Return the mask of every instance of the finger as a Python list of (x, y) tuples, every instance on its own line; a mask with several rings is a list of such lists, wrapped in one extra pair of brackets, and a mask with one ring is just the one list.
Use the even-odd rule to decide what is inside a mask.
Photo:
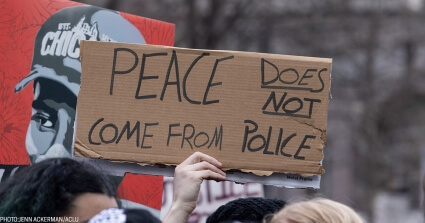
[(226, 177), (213, 171), (209, 170), (201, 170), (203, 171), (198, 171), (197, 170), (196, 175), (202, 178), (203, 179), (214, 180), (221, 181), (225, 181), (226, 179)]
[(218, 167), (221, 167), (222, 165), (223, 164), (214, 158), (208, 155), (204, 154), (200, 152), (195, 152), (184, 161), (180, 164), (187, 165), (197, 163), (202, 161), (206, 161)]
[(187, 166), (188, 170), (195, 171), (206, 170), (210, 170), (224, 176), (226, 176), (225, 172), (222, 171), (222, 170), (215, 166), (210, 163), (206, 162), (207, 161), (202, 161), (202, 162), (194, 164)]

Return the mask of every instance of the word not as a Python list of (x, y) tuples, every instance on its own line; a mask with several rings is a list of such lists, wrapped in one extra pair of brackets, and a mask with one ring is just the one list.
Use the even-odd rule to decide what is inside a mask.
[[(214, 133), (212, 137), (207, 133), (203, 131), (197, 132), (195, 128), (192, 124), (185, 124), (182, 131), (181, 128), (179, 123), (174, 123), (169, 125), (169, 128), (167, 142), (168, 147), (170, 143), (171, 137), (179, 137), (181, 141), (180, 148), (183, 148), (186, 142), (193, 151), (193, 147), (198, 148), (202, 147), (207, 146), (208, 149), (214, 144), (215, 147), (219, 146), (219, 150), (221, 150), (222, 144), (223, 130), (223, 126), (217, 127), (215, 128)], [(177, 131), (172, 129), (178, 128), (180, 127)]]
[[(127, 141), (131, 139), (135, 132), (136, 142), (136, 146), (145, 149), (149, 149), (153, 147), (150, 145), (145, 145), (146, 138), (150, 138), (154, 136), (148, 133), (148, 128), (152, 128), (158, 125), (158, 122), (148, 123), (144, 123), (143, 133), (141, 137), (141, 126), (140, 121), (136, 121), (135, 125), (131, 125), (129, 121), (126, 122), (123, 127), (119, 129), (116, 124), (110, 123), (104, 124), (100, 127), (99, 125), (104, 121), (104, 118), (99, 118), (92, 126), (89, 132), (88, 139), (90, 144), (97, 145), (105, 144), (109, 144), (114, 142), (118, 144), (126, 132)], [(93, 141), (93, 133), (96, 131), (98, 134), (100, 141)], [(140, 144), (140, 138), (142, 138), (142, 142)]]
[[(311, 119), (313, 110), (314, 103), (321, 103), (320, 99), (305, 98), (301, 99), (297, 97), (291, 97), (286, 100), (287, 92), (284, 92), (279, 101), (278, 104), (276, 98), (276, 94), (273, 90), (266, 102), (262, 108), (264, 114), (271, 115), (287, 116)], [(304, 103), (309, 103), (308, 108), (308, 113), (303, 110), (304, 106)], [(273, 111), (266, 111), (269, 106), (273, 101), (273, 108), (272, 106)], [(304, 114), (298, 114), (301, 110)], [(280, 113), (279, 110), (283, 110)]]
[[(290, 67), (280, 70), (275, 64), (263, 58), (261, 60), (261, 72), (262, 88), (279, 89), (302, 90), (313, 92), (321, 92), (324, 88), (324, 82), (322, 77), (322, 73), (328, 70), (327, 68), (318, 69), (314, 68), (309, 68), (305, 70), (301, 76), (302, 71)], [(266, 73), (266, 66), (267, 64), (273, 68), (267, 70), (271, 70), (275, 69), (276, 73)], [(318, 79), (321, 83), (318, 88), (313, 88), (312, 86)], [(266, 80), (266, 76), (269, 77), (273, 77), (273, 78)], [(316, 78), (316, 80), (313, 79)]]
[[(203, 95), (197, 99), (188, 96), (188, 87), (187, 82), (192, 70), (196, 66), (202, 66), (201, 62), (202, 58), (210, 56), (210, 53), (205, 52), (195, 58), (184, 73), (183, 79), (180, 81), (180, 70), (178, 66), (178, 56), (175, 50), (173, 50), (165, 77), (160, 97), (162, 102), (168, 87), (174, 85), (176, 88), (177, 97), (179, 102), (182, 102), (182, 93), (185, 100), (191, 104), (204, 105), (219, 103), (219, 99), (212, 100), (208, 100), (208, 96), (209, 92), (212, 87), (222, 85), (222, 82), (213, 82), (218, 66), (223, 62), (234, 58), (234, 56), (229, 56), (217, 59), (216, 59)], [(115, 77), (118, 75), (123, 75), (128, 74), (134, 70), (135, 70), (139, 63), (139, 56), (132, 50), (128, 48), (114, 48), (114, 54), (112, 70), (110, 86), (110, 95), (113, 95), (113, 89), (115, 81)], [(159, 53), (142, 54), (141, 59), (138, 84), (135, 94), (135, 99), (152, 99), (157, 98), (157, 94), (147, 94), (141, 95), (142, 84), (149, 80), (159, 79), (159, 75), (147, 75), (145, 72), (145, 67), (147, 67), (147, 63), (158, 63), (155, 59), (157, 57), (161, 57), (170, 55), (166, 52), (157, 52)], [(119, 56), (124, 54), (131, 54), (133, 57), (133, 64), (128, 70), (117, 70), (117, 61)], [(173, 66), (174, 68), (173, 76), (175, 74), (175, 81), (170, 81), (170, 77), (172, 72)], [(127, 58), (125, 62), (129, 62)]]
[[(258, 131), (258, 127), (257, 123), (251, 120), (246, 120), (243, 122), (247, 124), (245, 128), (242, 148), (242, 152), (245, 152), (247, 150), (250, 152), (257, 152), (263, 150), (263, 154), (272, 155), (281, 155), (287, 157), (292, 157), (299, 160), (305, 160), (305, 157), (300, 155), (301, 151), (304, 149), (310, 149), (309, 144), (305, 142), (309, 139), (314, 139), (317, 137), (313, 135), (305, 135), (297, 150), (294, 154), (290, 154), (285, 152), (286, 145), (293, 139), (298, 136), (296, 132), (292, 134), (283, 139), (283, 128), (280, 128), (276, 144), (274, 151), (270, 151), (269, 148), (271, 144), (271, 137), (273, 130), (272, 126), (270, 126), (267, 135), (267, 140), (264, 135), (260, 134), (254, 134)], [(254, 145), (259, 145), (255, 148)]]

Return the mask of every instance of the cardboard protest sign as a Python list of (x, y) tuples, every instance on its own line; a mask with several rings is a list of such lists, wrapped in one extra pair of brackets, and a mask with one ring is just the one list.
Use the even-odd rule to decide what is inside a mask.
[(75, 156), (147, 164), (177, 165), (192, 153), (198, 151), (211, 155), (223, 163), (224, 170), (234, 169), (261, 175), (269, 175), (273, 173), (288, 173), (306, 176), (319, 175), (324, 172), (321, 164), (326, 138), (326, 128), (330, 83), (331, 59), (229, 51), (199, 50), (147, 45), (82, 41), (81, 53), (82, 63), (81, 88), (77, 103), (77, 119), (75, 145)]

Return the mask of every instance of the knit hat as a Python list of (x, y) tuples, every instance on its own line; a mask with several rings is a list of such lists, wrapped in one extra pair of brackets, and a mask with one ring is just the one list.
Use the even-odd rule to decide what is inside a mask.
[(269, 214), (275, 213), (281, 209), (285, 206), (286, 202), (281, 200), (275, 199), (270, 199), (258, 197), (253, 197), (249, 198), (240, 198), (236, 200), (231, 201), (221, 206), (213, 213), (207, 218), (206, 223), (217, 223), (232, 222), (253, 223), (262, 222), (263, 217)]

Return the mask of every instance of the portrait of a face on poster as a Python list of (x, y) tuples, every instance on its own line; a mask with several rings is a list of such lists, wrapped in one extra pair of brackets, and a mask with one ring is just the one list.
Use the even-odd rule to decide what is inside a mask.
[[(54, 157), (73, 157), (73, 138), (77, 96), (80, 88), (81, 65), (80, 54), (80, 41), (85, 40), (145, 44), (174, 45), (174, 24), (154, 20), (147, 18), (64, 0), (58, 1), (41, 0), (39, 1), (29, 1), (24, 4), (20, 1), (8, 1), (2, 4), (1, 12), (7, 22), (2, 22), (1, 33), (9, 34), (0, 36), (1, 47), (0, 88), (0, 105), (3, 109), (0, 115), (0, 166), (1, 180), (5, 179), (26, 166)], [(124, 188), (137, 182), (137, 177), (119, 178), (115, 182), (119, 196), (131, 203), (142, 203), (146, 206), (158, 210), (161, 206), (162, 184), (162, 177), (145, 176), (150, 180), (143, 179), (144, 184), (151, 183), (136, 194), (131, 194)], [(155, 199), (145, 199), (142, 193), (149, 194), (159, 194)]]

